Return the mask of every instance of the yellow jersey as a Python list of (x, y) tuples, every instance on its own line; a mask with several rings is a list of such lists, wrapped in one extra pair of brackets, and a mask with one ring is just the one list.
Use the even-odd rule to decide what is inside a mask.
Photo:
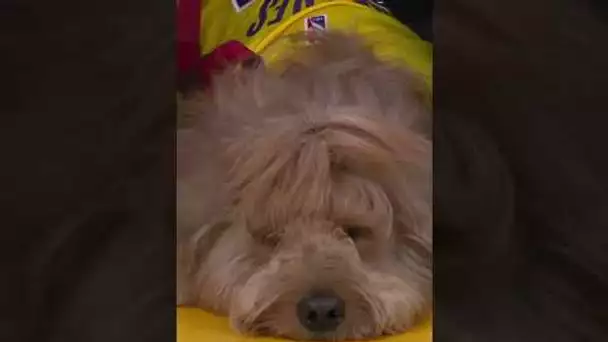
[(276, 51), (281, 49), (269, 49), (282, 36), (313, 30), (341, 30), (358, 34), (369, 44), (379, 58), (395, 63), (402, 63), (421, 75), (429, 86), (432, 79), (432, 45), (422, 39), (414, 32), (377, 6), (371, 1), (357, 0), (203, 0), (200, 16), (199, 46), (201, 55), (209, 54), (217, 47), (229, 41), (237, 41), (262, 58), (266, 64), (270, 64), (278, 58)]

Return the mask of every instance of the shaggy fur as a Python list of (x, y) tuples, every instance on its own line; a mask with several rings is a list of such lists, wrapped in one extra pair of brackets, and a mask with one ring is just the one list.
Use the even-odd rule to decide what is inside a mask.
[[(296, 37), (291, 39), (293, 53), (271, 70), (262, 66), (251, 69), (233, 68), (216, 77), (210, 92), (190, 94), (181, 103), (182, 114), (188, 119), (178, 134), (178, 295), (180, 304), (196, 306), (229, 316), (234, 327), (244, 333), (274, 335), (297, 339), (326, 339), (367, 338), (404, 331), (430, 312), (432, 291), (431, 169), (430, 117), (425, 87), (417, 76), (405, 69), (378, 60), (367, 46), (354, 37), (329, 34), (318, 37), (314, 44)], [(314, 290), (332, 290), (344, 299), (346, 307), (345, 321), (333, 332), (315, 336), (301, 326), (296, 316), (296, 304), (301, 297)]]

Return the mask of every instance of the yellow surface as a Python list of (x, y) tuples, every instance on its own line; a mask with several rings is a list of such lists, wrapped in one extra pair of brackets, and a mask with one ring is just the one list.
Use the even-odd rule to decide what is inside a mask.
[[(178, 308), (177, 313), (177, 342), (278, 342), (287, 340), (271, 338), (257, 338), (245, 337), (234, 332), (230, 327), (227, 319), (215, 316), (198, 309), (188, 308)], [(431, 332), (431, 324), (429, 322), (404, 334), (380, 339), (375, 341), (390, 342), (428, 342), (432, 341)]]

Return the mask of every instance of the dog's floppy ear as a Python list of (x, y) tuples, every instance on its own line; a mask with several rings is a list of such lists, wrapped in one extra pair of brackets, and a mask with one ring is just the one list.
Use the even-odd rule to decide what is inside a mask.
[(177, 260), (177, 278), (178, 298), (179, 304), (192, 304), (191, 301), (196, 300), (195, 294), (191, 292), (192, 287), (195, 286), (196, 276), (213, 247), (226, 231), (230, 224), (227, 220), (220, 220), (213, 223), (205, 225), (193, 234), (188, 236), (178, 237), (177, 246), (178, 255)]

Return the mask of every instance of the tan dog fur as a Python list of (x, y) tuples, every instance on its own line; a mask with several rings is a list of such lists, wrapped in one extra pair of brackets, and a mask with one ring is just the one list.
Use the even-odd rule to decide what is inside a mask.
[[(215, 78), (211, 92), (190, 94), (180, 104), (180, 113), (188, 119), (178, 134), (178, 295), (180, 304), (196, 306), (229, 316), (234, 327), (243, 333), (273, 335), (297, 339), (325, 339), (368, 338), (405, 331), (430, 311), (432, 296), (431, 159), (430, 111), (425, 104), (425, 87), (419, 79), (405, 68), (390, 65), (377, 59), (368, 47), (356, 38), (339, 34), (320, 35), (314, 45), (293, 37), (294, 51), (278, 68), (232, 69)], [(296, 317), (295, 302), (313, 289), (332, 289), (346, 302), (346, 318), (335, 332), (314, 336), (300, 325)]]

